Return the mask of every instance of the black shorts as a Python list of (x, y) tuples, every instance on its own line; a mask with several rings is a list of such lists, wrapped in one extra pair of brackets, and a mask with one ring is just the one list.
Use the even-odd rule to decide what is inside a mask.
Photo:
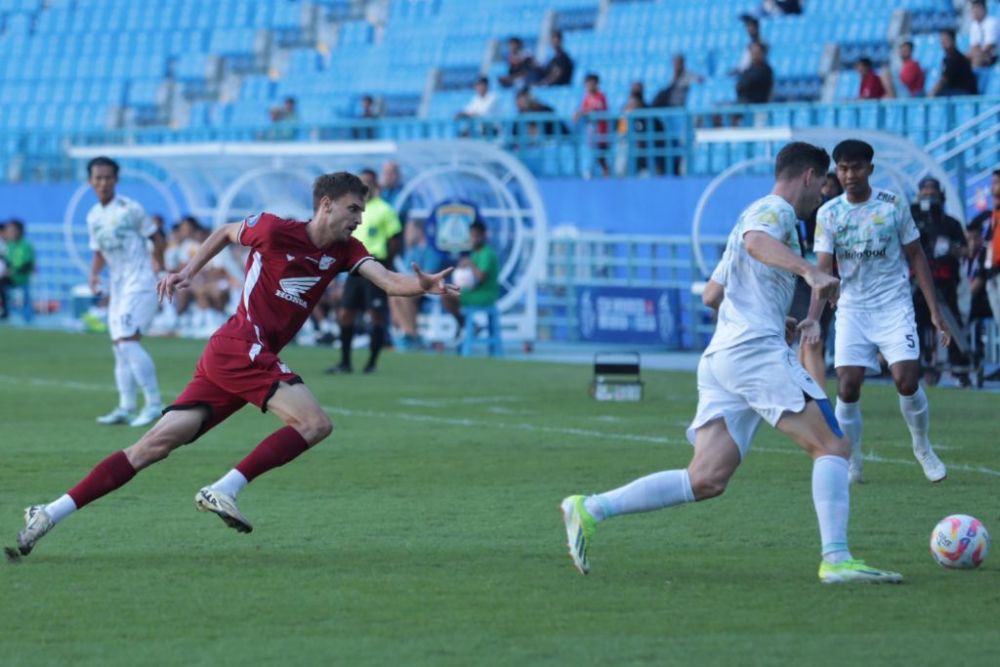
[[(807, 317), (811, 298), (811, 289), (802, 277), (797, 279), (789, 315), (800, 322)], [(821, 331), (821, 336), (824, 341), (827, 337), (831, 321), (833, 316), (833, 311), (828, 301), (821, 314), (819, 323)]]
[(371, 311), (388, 314), (388, 299), (386, 293), (381, 289), (362, 276), (351, 274), (347, 278), (344, 284), (342, 296), (342, 307), (347, 310), (356, 312)]

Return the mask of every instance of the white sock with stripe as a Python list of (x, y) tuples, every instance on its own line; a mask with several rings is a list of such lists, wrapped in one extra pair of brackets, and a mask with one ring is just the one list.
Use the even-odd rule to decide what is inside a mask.
[(114, 376), (119, 395), (119, 408), (132, 413), (136, 407), (136, 392), (137, 386), (131, 368), (124, 351), (120, 348), (120, 344), (113, 344), (113, 351), (115, 359)]
[(619, 515), (646, 512), (695, 501), (687, 469), (659, 472), (637, 479), (622, 487), (600, 494), (589, 496), (584, 502), (587, 511), (599, 521)]
[(827, 455), (815, 458), (812, 476), (812, 490), (814, 505), (819, 524), (823, 559), (831, 563), (838, 563), (852, 558), (848, 549), (847, 532), (849, 513), (849, 494), (848, 461), (840, 456)]

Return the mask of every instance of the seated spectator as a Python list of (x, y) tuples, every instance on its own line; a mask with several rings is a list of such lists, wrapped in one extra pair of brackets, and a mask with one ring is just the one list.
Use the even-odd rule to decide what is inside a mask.
[(487, 77), (479, 77), (475, 83), (475, 91), (472, 97), (463, 109), (455, 115), (456, 119), (469, 118), (479, 118), (496, 116), (499, 109), (499, 100), (496, 94), (489, 90), (489, 81)]
[(508, 74), (497, 79), (502, 87), (510, 87), (516, 85), (530, 84), (536, 68), (534, 60), (530, 52), (525, 50), (523, 40), (518, 37), (509, 37), (507, 50)]
[(971, 0), (970, 5), (970, 11), (972, 20), (969, 25), (969, 42), (970, 48), (967, 55), (974, 68), (985, 68), (997, 63), (997, 42), (1000, 35), (1000, 24), (995, 17), (988, 16), (985, 0)]
[(800, 0), (764, 0), (762, 7), (762, 12), (766, 15), (774, 16), (791, 15), (798, 15), (802, 14), (802, 8)]
[[(442, 303), (446, 310), (455, 317), (458, 327), (459, 336), (464, 331), (465, 317), (462, 312), (462, 306), (490, 306), (495, 304), (499, 298), (499, 289), (498, 276), (500, 267), (498, 258), (494, 250), (487, 242), (487, 227), (482, 221), (477, 220), (470, 225), (469, 232), (472, 249), (470, 253), (460, 259), (454, 273), (460, 275), (465, 272), (470, 278), (471, 287), (463, 286), (460, 295), (443, 294)], [(457, 283), (465, 282), (459, 277), (455, 277)]]
[(288, 140), (294, 138), (294, 127), (298, 122), (298, 118), (296, 108), (296, 101), (294, 97), (286, 97), (282, 106), (272, 108), (270, 111), (271, 120), (274, 125), (278, 126), (271, 131), (272, 138), (280, 140)]
[(866, 57), (862, 57), (855, 63), (855, 68), (861, 79), (858, 97), (860, 99), (880, 99), (886, 95), (886, 91), (880, 78), (874, 71), (871, 59)]
[(377, 119), (380, 115), (374, 99), (371, 95), (365, 94), (360, 98), (361, 108), (360, 118), (367, 119)]
[(372, 122), (380, 116), (379, 108), (374, 99), (370, 94), (361, 95), (360, 101), (361, 107), (359, 117), (363, 123), (358, 127), (352, 128), (351, 135), (353, 139), (366, 140), (371, 140), (376, 138), (376, 129)]
[(658, 92), (651, 102), (650, 106), (658, 108), (673, 107), (685, 107), (689, 88), (694, 83), (699, 83), (703, 81), (703, 77), (686, 69), (686, 62), (683, 54), (678, 53), (673, 56), (672, 64), (673, 68), (673, 77), (669, 85)]
[(972, 70), (970, 60), (956, 48), (956, 39), (954, 30), (945, 29), (940, 32), (940, 38), (944, 55), (942, 73), (940, 78), (931, 91), (931, 96), (940, 97), (963, 95), (974, 95), (978, 93), (978, 86), (976, 78)]
[(643, 86), (641, 82), (636, 82), (632, 86), (628, 99), (622, 110), (623, 115), (618, 124), (618, 133), (626, 138), (630, 131), (634, 134), (634, 140), (625, 144), (628, 154), (629, 174), (645, 172), (648, 167), (647, 148), (649, 143), (647, 139), (647, 127), (648, 119), (640, 117), (636, 118), (632, 112), (648, 108), (643, 98)]
[[(543, 103), (533, 96), (529, 88), (524, 88), (518, 91), (516, 98), (516, 104), (519, 114), (554, 114), (554, 108)], [(557, 124), (562, 125), (561, 121), (546, 121), (541, 123), (541, 132), (539, 132), (539, 123), (530, 120), (526, 124), (522, 122), (515, 123), (512, 129), (512, 133), (515, 137), (521, 134), (522, 124), (529, 139), (529, 142), (540, 135), (544, 137), (551, 136), (556, 133)]]
[(771, 98), (774, 81), (773, 71), (766, 59), (766, 49), (763, 44), (757, 42), (750, 44), (751, 65), (739, 75), (736, 87), (737, 99), (742, 104), (760, 104), (768, 102)]
[[(903, 87), (902, 96), (919, 97), (924, 96), (925, 74), (921, 66), (913, 57), (913, 41), (904, 41), (899, 46), (900, 67), (898, 73), (898, 78)], [(886, 89), (887, 96), (892, 97), (898, 96), (891, 69), (886, 68), (883, 73), (883, 83)]]
[(31, 275), (35, 270), (35, 255), (33, 245), (24, 238), (24, 223), (14, 218), (6, 222), (3, 229), (3, 234), (6, 247), (6, 256), (5, 261), (7, 274), (4, 287), (4, 303), (8, 309), (12, 305), (11, 294), (14, 290), (20, 291), (22, 296), (22, 318), (25, 323), (30, 323), (33, 319), (34, 313), (30, 287)]
[[(404, 252), (396, 267), (398, 273), (413, 274), (412, 265), (416, 264), (423, 272), (438, 272), (442, 265), (442, 256), (429, 242), (424, 231), (424, 221), (412, 218), (407, 221), (404, 231)], [(395, 327), (404, 333), (400, 348), (420, 347), (421, 343), (417, 327), (417, 317), (421, 304), (427, 297), (389, 297), (389, 304), (392, 321)]]
[[(578, 110), (574, 114), (573, 119), (575, 123), (593, 113), (607, 112), (608, 108), (606, 97), (600, 89), (598, 74), (590, 73), (585, 76), (585, 95)], [(610, 173), (606, 157), (606, 153), (609, 146), (607, 139), (608, 133), (608, 120), (600, 119), (590, 125), (590, 144), (597, 154), (596, 161), (605, 177)]]
[(539, 69), (537, 86), (566, 86), (571, 84), (574, 68), (574, 63), (572, 59), (563, 48), (563, 36), (562, 31), (556, 29), (550, 33), (550, 44), (553, 50), (553, 56), (545, 66)]

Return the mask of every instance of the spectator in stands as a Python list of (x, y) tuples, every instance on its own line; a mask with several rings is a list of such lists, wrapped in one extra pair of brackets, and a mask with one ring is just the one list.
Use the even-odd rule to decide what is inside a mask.
[[(404, 252), (396, 267), (398, 273), (413, 274), (412, 265), (416, 264), (423, 271), (437, 272), (442, 267), (443, 259), (441, 255), (430, 243), (426, 236), (423, 220), (411, 218), (406, 221), (404, 233)], [(402, 349), (418, 347), (422, 344), (417, 327), (417, 317), (421, 304), (426, 297), (390, 297), (389, 301), (392, 320), (395, 327), (403, 332), (403, 339), (398, 347)]]
[(971, 21), (969, 25), (969, 48), (968, 56), (974, 69), (987, 68), (996, 63), (997, 59), (997, 42), (1000, 35), (1000, 24), (995, 17), (987, 16), (987, 9), (985, 0), (971, 0), (970, 5)]
[(743, 53), (737, 68), (731, 73), (738, 74), (750, 68), (753, 62), (753, 49), (754, 45), (763, 46), (766, 53), (766, 47), (761, 38), (759, 20), (754, 16), (750, 14), (744, 14), (739, 18), (743, 23), (750, 41)]
[(455, 115), (456, 119), (471, 118), (480, 118), (496, 116), (499, 109), (499, 100), (496, 94), (489, 90), (489, 81), (487, 77), (478, 77), (475, 83), (473, 96), (462, 110)]
[(25, 323), (30, 323), (33, 319), (34, 314), (30, 288), (31, 276), (35, 269), (35, 254), (33, 245), (24, 238), (24, 223), (16, 219), (10, 219), (4, 226), (3, 233), (6, 246), (6, 254), (7, 276), (5, 290), (4, 301), (8, 308), (12, 304), (11, 294), (14, 289), (20, 291), (22, 296), (22, 318)]
[[(900, 65), (898, 73), (898, 78), (904, 89), (902, 96), (915, 97), (923, 97), (925, 90), (925, 73), (921, 66), (913, 57), (914, 42), (908, 40), (901, 43), (898, 50)], [(883, 83), (888, 97), (894, 97), (898, 96), (891, 69), (887, 67), (883, 72)]]
[(938, 97), (964, 95), (974, 95), (978, 93), (977, 81), (971, 67), (970, 60), (957, 49), (955, 31), (951, 29), (945, 29), (940, 32), (941, 45), (944, 52), (943, 67), (941, 76), (931, 91), (931, 96)]
[[(600, 89), (600, 84), (598, 75), (594, 73), (588, 73), (585, 78), (585, 94), (580, 107), (575, 113), (573, 119), (576, 123), (582, 118), (586, 118), (593, 113), (600, 113), (608, 111), (608, 105), (605, 95)], [(599, 119), (590, 125), (590, 143), (597, 155), (596, 160), (604, 176), (610, 175), (606, 154), (609, 146), (608, 141), (608, 121), (604, 119)]]
[(855, 68), (860, 77), (859, 99), (880, 99), (886, 95), (886, 92), (880, 77), (875, 73), (871, 59), (867, 57), (862, 57), (855, 63)]
[(377, 119), (380, 115), (374, 99), (371, 95), (365, 94), (360, 98), (361, 106), (361, 112), (359, 117), (363, 119)]
[(0, 221), (0, 320), (4, 320), (8, 318), (9, 314), (6, 299), (6, 291), (9, 282), (8, 273), (8, 267), (6, 259), (7, 246), (4, 239), (5, 235), (4, 231), (6, 226), (5, 221)]
[(539, 69), (537, 75), (538, 79), (536, 86), (564, 86), (571, 85), (574, 68), (574, 62), (563, 48), (563, 34), (561, 30), (555, 29), (550, 34), (550, 44), (553, 50), (553, 56), (545, 66)]
[(394, 205), (396, 197), (401, 193), (404, 185), (399, 165), (395, 160), (386, 160), (381, 167), (381, 172), (379, 180), (379, 187), (384, 199)]
[(658, 92), (651, 102), (650, 106), (658, 108), (671, 107), (685, 107), (690, 85), (703, 82), (703, 77), (686, 69), (685, 55), (678, 53), (673, 56), (672, 64), (673, 68), (673, 77), (669, 85)]
[[(643, 98), (643, 86), (642, 82), (636, 82), (632, 86), (628, 99), (622, 110), (623, 116), (618, 121), (618, 132), (622, 139), (626, 149), (629, 174), (637, 174), (646, 171), (648, 167), (647, 148), (649, 144), (647, 129), (648, 117), (635, 117), (634, 111), (645, 109), (647, 106)], [(632, 139), (630, 142), (628, 136), (631, 131)]]
[[(472, 251), (460, 259), (455, 270), (456, 275), (466, 272), (470, 275), (472, 288), (463, 287), (461, 293), (457, 296), (450, 294), (442, 295), (442, 304), (448, 312), (456, 318), (459, 335), (464, 331), (465, 317), (462, 311), (462, 306), (472, 306), (487, 307), (495, 304), (499, 297), (498, 275), (500, 266), (497, 254), (487, 241), (487, 229), (484, 223), (477, 219), (470, 225), (469, 232)], [(462, 281), (460, 277), (455, 277), (456, 282)]]
[(286, 140), (294, 138), (294, 126), (298, 124), (299, 119), (297, 114), (296, 101), (294, 97), (289, 96), (284, 99), (282, 106), (271, 108), (270, 113), (272, 124), (276, 126), (271, 132), (272, 137), (279, 140)]
[(509, 37), (507, 50), (508, 74), (497, 79), (502, 87), (510, 87), (515, 85), (530, 84), (536, 68), (535, 62), (530, 52), (525, 50), (523, 40), (518, 37)]
[(767, 15), (773, 16), (792, 15), (798, 15), (802, 14), (802, 9), (800, 0), (764, 0), (762, 7), (762, 12)]
[(737, 100), (743, 104), (760, 104), (768, 102), (771, 98), (774, 82), (773, 71), (766, 58), (766, 48), (760, 41), (750, 44), (751, 62), (749, 67), (740, 73), (736, 86)]
[[(961, 327), (961, 317), (958, 307), (958, 288), (961, 277), (960, 261), (966, 252), (965, 232), (962, 223), (944, 212), (945, 197), (938, 180), (932, 177), (924, 177), (919, 183), (918, 200), (911, 207), (911, 212), (920, 234), (921, 243), (930, 267), (937, 296), (942, 309), (947, 309), (956, 323)], [(922, 292), (918, 290), (914, 294), (914, 308), (925, 368), (925, 378), (932, 384), (936, 383), (938, 373), (933, 369), (937, 350), (937, 332)], [(953, 336), (948, 349), (949, 361), (953, 367), (965, 367), (968, 361)], [(969, 384), (968, 373), (960, 373), (956, 376), (964, 387)]]
[[(522, 126), (528, 139), (528, 145), (532, 145), (538, 137), (550, 137), (559, 134), (569, 134), (569, 128), (561, 121), (555, 120), (539, 122), (532, 120), (525, 123), (522, 121), (515, 124), (512, 129), (512, 136), (517, 137), (521, 134)], [(518, 91), (516, 98), (516, 104), (519, 114), (554, 114), (554, 108), (543, 103), (533, 96), (529, 88), (523, 88)]]
[(368, 140), (376, 139), (376, 129), (372, 122), (380, 116), (379, 110), (375, 100), (371, 95), (365, 94), (360, 97), (361, 110), (358, 117), (362, 121), (363, 125), (352, 129), (351, 134), (353, 139)]

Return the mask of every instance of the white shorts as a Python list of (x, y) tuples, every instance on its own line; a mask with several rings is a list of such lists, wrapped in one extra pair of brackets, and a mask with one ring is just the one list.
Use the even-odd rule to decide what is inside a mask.
[(865, 367), (877, 372), (880, 368), (877, 357), (879, 351), (890, 366), (898, 362), (919, 359), (920, 351), (914, 312), (912, 305), (904, 305), (894, 308), (870, 311), (837, 308), (835, 326), (835, 367), (853, 366)]
[(774, 427), (785, 412), (798, 413), (805, 408), (807, 395), (816, 400), (828, 399), (825, 392), (800, 364), (794, 351), (780, 340), (775, 338), (748, 342), (736, 347), (712, 353), (701, 358), (697, 373), (699, 397), (696, 415), (687, 431), (688, 440), (694, 445), (696, 430), (714, 419), (723, 418), (729, 432), (739, 449), (741, 458), (745, 457), (762, 418)]
[(130, 337), (137, 333), (145, 334), (158, 311), (159, 304), (157, 295), (155, 291), (142, 291), (138, 292), (128, 292), (120, 294), (112, 294), (109, 305), (108, 318), (108, 328), (112, 341)]

